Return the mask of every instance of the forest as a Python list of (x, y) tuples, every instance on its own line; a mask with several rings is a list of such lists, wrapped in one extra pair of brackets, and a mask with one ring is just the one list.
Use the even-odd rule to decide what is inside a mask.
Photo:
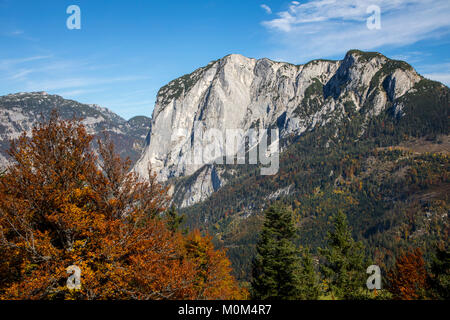
[[(124, 161), (115, 152), (113, 143), (99, 141), (98, 157), (91, 147), (93, 138), (78, 120), (61, 121), (55, 111), (49, 120), (34, 128), (30, 138), (25, 133), (11, 145), (10, 154), (14, 162), (0, 178), (0, 299), (75, 299), (92, 300), (131, 299), (245, 299), (248, 294), (231, 275), (231, 267), (224, 250), (216, 250), (209, 236), (200, 234), (197, 229), (183, 234), (178, 227), (180, 220), (168, 206), (167, 188), (157, 183), (153, 174), (144, 182), (129, 170), (129, 161)], [(68, 286), (68, 267), (80, 270), (79, 286)]]
[[(302, 137), (283, 153), (279, 175), (263, 180), (251, 170), (242, 173), (249, 183), (259, 182), (258, 187), (238, 190), (231, 183), (229, 196), (242, 197), (222, 215), (220, 211), (215, 212), (216, 222), (207, 228), (196, 225), (191, 212), (179, 211), (171, 204), (167, 186), (158, 183), (150, 168), (148, 178), (143, 180), (130, 170), (130, 162), (121, 158), (106, 133), (104, 139), (97, 138), (95, 151), (93, 147), (94, 136), (88, 134), (80, 120), (61, 120), (55, 110), (48, 120), (34, 127), (30, 137), (25, 133), (11, 144), (9, 153), (13, 162), (0, 176), (0, 299), (139, 300), (171, 300), (314, 299), (449, 299), (450, 261), (448, 242), (448, 155), (440, 153), (413, 153), (401, 148), (383, 148), (384, 140), (393, 141), (383, 133), (392, 130), (392, 123), (382, 122), (372, 126), (379, 129), (366, 132), (373, 137), (356, 146), (351, 138), (351, 126), (337, 136), (335, 143), (341, 146), (333, 151), (324, 148), (311, 155), (309, 146), (328, 142), (326, 129), (319, 129)], [(245, 209), (254, 200), (252, 192), (294, 183), (299, 191), (294, 195), (260, 204), (261, 214), (244, 216), (233, 212)], [(370, 290), (366, 288), (367, 267), (374, 264), (381, 268), (383, 284), (380, 289)], [(80, 270), (77, 286), (69, 286), (73, 269)], [(445, 132), (437, 132), (431, 141), (437, 144)]]
[(225, 176), (230, 182), (205, 201), (179, 211), (186, 216), (187, 226), (200, 227), (214, 235), (216, 246), (227, 248), (235, 276), (242, 282), (251, 281), (251, 266), (264, 218), (263, 213), (273, 202), (281, 202), (292, 210), (297, 232), (296, 245), (309, 247), (314, 259), (319, 260), (319, 248), (326, 245), (326, 234), (332, 230), (332, 216), (341, 211), (346, 214), (354, 239), (363, 243), (365, 254), (384, 270), (390, 269), (401, 254), (413, 248), (421, 248), (425, 261), (430, 262), (434, 245), (441, 242), (448, 245), (449, 227), (448, 213), (449, 177), (448, 140), (449, 92), (438, 83), (423, 79), (416, 87), (416, 91), (403, 97), (405, 104), (404, 115), (400, 117), (390, 108), (368, 121), (363, 116), (363, 112), (354, 110), (354, 106), (348, 104), (347, 118), (332, 121), (326, 126), (318, 126), (299, 136), (289, 136), (280, 141), (284, 151), (280, 154), (280, 169), (277, 175), (263, 177), (256, 166), (233, 166), (224, 168), (237, 174)]

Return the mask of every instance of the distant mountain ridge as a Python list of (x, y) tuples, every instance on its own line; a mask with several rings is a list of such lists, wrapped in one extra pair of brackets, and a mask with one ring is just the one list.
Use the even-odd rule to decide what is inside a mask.
[(122, 157), (130, 157), (132, 164), (138, 159), (143, 148), (147, 134), (150, 128), (150, 118), (143, 116), (137, 116), (127, 121), (108, 109), (94, 104), (85, 104), (72, 100), (65, 99), (61, 96), (48, 94), (45, 92), (27, 92), (23, 93), (10, 94), (0, 97), (0, 166), (6, 166), (8, 163), (8, 156), (6, 152), (9, 147), (9, 140), (18, 138), (24, 131), (30, 132), (34, 125), (41, 121), (41, 117), (47, 118), (53, 109), (57, 110), (58, 114), (64, 119), (80, 118), (85, 125), (90, 134), (99, 134), (104, 130), (108, 133), (115, 144), (118, 151)]

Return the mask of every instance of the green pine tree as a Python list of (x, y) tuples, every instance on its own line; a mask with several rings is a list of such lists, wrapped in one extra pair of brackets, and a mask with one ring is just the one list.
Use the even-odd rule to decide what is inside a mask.
[(302, 256), (301, 264), (301, 268), (299, 274), (299, 295), (301, 299), (308, 300), (318, 300), (320, 293), (320, 280), (315, 270), (313, 260), (309, 251), (309, 249), (303, 249)]
[[(166, 218), (168, 229), (173, 232), (175, 232), (179, 230), (184, 222), (184, 215), (179, 215), (174, 205), (172, 205), (166, 212), (165, 216)], [(183, 233), (186, 230), (182, 230)]]
[(432, 258), (431, 265), (431, 277), (429, 280), (431, 294), (431, 297), (438, 299), (446, 300), (450, 300), (450, 250), (443, 247), (437, 247), (435, 253)]
[(351, 229), (348, 224), (346, 215), (340, 211), (334, 216), (334, 231), (328, 233), (328, 241), (329, 247), (324, 249), (319, 248), (319, 251), (325, 259), (325, 263), (320, 267), (328, 282), (329, 290), (333, 298), (346, 299), (355, 299), (362, 298), (366, 292), (365, 288), (366, 276), (366, 268), (368, 265), (364, 257), (364, 249), (361, 242), (355, 242), (351, 234)]
[(257, 253), (253, 263), (251, 287), (251, 294), (253, 299), (263, 300), (264, 299), (287, 300), (300, 299), (299, 280), (300, 260), (299, 251), (293, 242), (296, 235), (296, 231), (292, 219), (292, 211), (280, 205), (272, 205), (266, 210), (264, 223), (257, 246)]

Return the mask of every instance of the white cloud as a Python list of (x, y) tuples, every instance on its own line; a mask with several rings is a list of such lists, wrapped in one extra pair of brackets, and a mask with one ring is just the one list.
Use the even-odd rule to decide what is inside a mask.
[(34, 81), (28, 81), (25, 86), (25, 91), (52, 91), (61, 89), (80, 88), (89, 87), (120, 82), (128, 82), (133, 81), (146, 80), (150, 77), (134, 76), (121, 76), (119, 77), (87, 77), (71, 78), (63, 77), (59, 79), (44, 80)]
[(302, 4), (296, 1), (291, 2), (287, 11), (279, 12), (279, 18), (264, 22), (264, 24), (270, 28), (280, 29), (282, 31), (289, 31), (300, 25), (315, 22), (336, 20), (353, 21), (365, 21), (368, 15), (366, 11), (369, 6), (374, 5), (379, 6), (383, 12), (395, 10), (403, 10), (410, 6), (426, 3), (431, 6), (431, 0), (373, 0), (369, 2), (361, 0), (312, 0)]
[(0, 59), (0, 69), (7, 69), (15, 67), (17, 65), (38, 60), (48, 59), (52, 57), (51, 55), (46, 55), (44, 56), (34, 56), (21, 58), (9, 59)]
[[(450, 33), (450, 1), (446, 0), (373, 0), (369, 1), (355, 0), (313, 0), (306, 2), (291, 2), (286, 10), (278, 13), (276, 18), (261, 23), (274, 35), (273, 40), (277, 49), (270, 54), (292, 62), (304, 62), (311, 59), (340, 55), (351, 49), (373, 50), (382, 46), (401, 46), (415, 43), (420, 40), (441, 36)], [(378, 5), (381, 10), (381, 29), (368, 30), (365, 20), (372, 14), (365, 12), (370, 5)]]
[(265, 10), (267, 14), (271, 14), (272, 12), (271, 8), (267, 5), (266, 4), (262, 4), (260, 7)]
[(2, 36), (20, 39), (35, 42), (39, 40), (39, 39), (32, 37), (28, 36), (25, 32), (25, 31), (18, 29), (14, 29), (16, 30), (6, 31), (0, 31), (0, 36)]
[(450, 74), (450, 62), (444, 62), (442, 63), (434, 64), (422, 65), (421, 68), (424, 73), (432, 74), (433, 73), (438, 73), (444, 71), (444, 70), (449, 72)]
[(450, 72), (448, 73), (434, 73), (424, 74), (423, 76), (426, 78), (433, 80), (438, 81), (448, 86), (450, 86)]
[(389, 57), (396, 60), (408, 61), (408, 63), (415, 63), (423, 61), (423, 59), (428, 57), (431, 55), (430, 52), (422, 51), (405, 51), (401, 54), (396, 54)]
[(65, 98), (74, 98), (78, 97), (87, 93), (94, 93), (99, 92), (104, 90), (98, 89), (76, 89), (74, 90), (73, 90), (58, 92), (59, 95)]
[(16, 73), (11, 76), (10, 77), (11, 80), (19, 80), (23, 79), (29, 74), (33, 72), (33, 70), (31, 69), (21, 69)]
[[(121, 62), (103, 63), (101, 54), (72, 58), (53, 55), (42, 55), (36, 54), (32, 56), (18, 57), (13, 56), (0, 58), (0, 84), (3, 94), (17, 92), (44, 91), (86, 103), (95, 103), (112, 108), (121, 115), (126, 117), (137, 114), (148, 113), (155, 102), (151, 99), (157, 94), (149, 89), (150, 85), (148, 80), (152, 79), (144, 69), (134, 73), (128, 72)], [(130, 97), (120, 103), (121, 90), (129, 90)], [(107, 100), (117, 101), (106, 105)], [(140, 93), (136, 88), (142, 88)]]
[(12, 31), (10, 34), (13, 36), (21, 35), (25, 33), (24, 32), (23, 30), (14, 30), (16, 31)]
[(441, 82), (442, 83), (448, 86), (450, 86), (450, 62), (444, 62), (442, 63), (423, 65), (420, 66), (418, 71), (426, 78)]
[(68, 60), (55, 58), (51, 55), (35, 56), (7, 59), (0, 60), (0, 69), (3, 73), (0, 80), (12, 83), (18, 83), (23, 91), (46, 91), (65, 90), (66, 94), (74, 96), (89, 92), (85, 88), (108, 84), (123, 82), (129, 82), (150, 79), (146, 76), (126, 75), (104, 76), (98, 77), (95, 72), (99, 67), (93, 62), (88, 59), (80, 60)]

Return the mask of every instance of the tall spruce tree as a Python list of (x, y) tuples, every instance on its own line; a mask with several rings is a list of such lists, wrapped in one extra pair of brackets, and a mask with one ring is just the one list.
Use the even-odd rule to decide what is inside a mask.
[[(175, 232), (179, 230), (183, 224), (185, 219), (184, 215), (179, 215), (174, 205), (171, 205), (169, 209), (166, 212), (166, 221), (168, 228), (170, 231)], [(187, 229), (181, 229), (182, 233), (186, 233)]]
[(430, 294), (431, 298), (446, 300), (450, 300), (450, 252), (449, 248), (441, 247), (438, 246), (435, 253), (433, 254), (431, 264), (431, 277), (429, 278)]
[(292, 212), (287, 208), (278, 204), (270, 206), (266, 211), (264, 223), (257, 246), (257, 253), (253, 263), (251, 289), (251, 295), (253, 299), (263, 300), (264, 299), (289, 300), (300, 298), (299, 281), (300, 259), (299, 252), (294, 243), (296, 232), (292, 219)]
[(314, 263), (311, 255), (308, 248), (302, 250), (301, 268), (299, 274), (299, 291), (300, 291), (299, 295), (300, 299), (309, 300), (317, 300), (320, 295), (320, 281), (319, 277), (314, 268)]
[(362, 243), (354, 241), (351, 234), (351, 229), (348, 224), (346, 215), (340, 211), (334, 217), (334, 230), (328, 233), (328, 248), (319, 248), (319, 251), (325, 260), (325, 264), (322, 264), (321, 269), (328, 282), (329, 290), (333, 297), (341, 299), (354, 299), (361, 298), (365, 292), (364, 287), (366, 279), (366, 268), (368, 265), (364, 257), (364, 249)]

